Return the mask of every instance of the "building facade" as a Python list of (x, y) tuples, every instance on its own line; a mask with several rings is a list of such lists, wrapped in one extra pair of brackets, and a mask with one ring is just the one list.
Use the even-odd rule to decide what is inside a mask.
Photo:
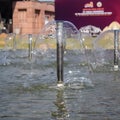
[(40, 32), (40, 28), (41, 30), (45, 24), (49, 21), (54, 19), (54, 6), (47, 3), (34, 2), (30, 1), (17, 1), (13, 3), (13, 10), (14, 8), (13, 15), (13, 32), (19, 33), (22, 34), (36, 34)]
[(7, 17), (5, 17), (6, 12), (4, 11), (1, 12), (0, 16), (0, 22), (4, 22), (4, 24), (6, 28), (9, 32), (13, 32), (17, 34), (38, 34), (45, 24), (50, 21), (54, 19), (55, 15), (54, 4), (52, 3), (53, 4), (46, 2), (30, 1), (21, 1), (15, 0), (11, 2), (13, 3), (9, 2), (12, 6), (13, 7), (10, 7), (11, 11)]

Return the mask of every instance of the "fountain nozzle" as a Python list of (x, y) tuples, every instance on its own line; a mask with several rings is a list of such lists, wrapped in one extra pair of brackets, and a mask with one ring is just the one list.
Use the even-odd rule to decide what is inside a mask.
[(57, 72), (58, 86), (63, 86), (63, 63), (64, 49), (63, 44), (64, 40), (63, 27), (63, 22), (57, 22)]
[(119, 59), (118, 54), (119, 56), (118, 52), (119, 54), (119, 30), (115, 29), (117, 30), (114, 30), (114, 71), (118, 71), (119, 67), (118, 65), (119, 63)]

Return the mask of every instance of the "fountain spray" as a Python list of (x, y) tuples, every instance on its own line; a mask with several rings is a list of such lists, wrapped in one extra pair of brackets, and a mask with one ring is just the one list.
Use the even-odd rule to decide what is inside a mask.
[(119, 68), (118, 64), (119, 58), (118, 54), (119, 56), (119, 30), (115, 29), (117, 30), (114, 30), (114, 71), (118, 71)]
[(63, 31), (64, 33), (63, 28), (63, 22), (59, 21), (58, 23), (57, 21), (57, 76), (58, 82), (57, 86), (60, 87), (64, 86), (63, 85), (63, 61), (64, 47), (63, 49), (64, 45), (64, 35)]
[(16, 35), (17, 34), (13, 33), (13, 51), (17, 50), (16, 49)]
[(28, 43), (28, 48), (29, 52), (28, 50), (29, 56), (29, 61), (33, 60), (32, 59), (32, 34), (30, 34), (28, 35), (29, 41), (28, 40), (29, 45)]

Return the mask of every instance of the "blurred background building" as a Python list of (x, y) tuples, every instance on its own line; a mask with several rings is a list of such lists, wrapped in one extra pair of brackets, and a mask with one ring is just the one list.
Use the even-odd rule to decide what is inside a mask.
[(52, 20), (54, 20), (55, 16), (54, 3), (54, 1), (44, 0), (10, 0), (0, 0), (0, 30), (5, 31), (8, 33), (15, 32), (13, 33), (22, 34), (38, 34), (45, 24)]

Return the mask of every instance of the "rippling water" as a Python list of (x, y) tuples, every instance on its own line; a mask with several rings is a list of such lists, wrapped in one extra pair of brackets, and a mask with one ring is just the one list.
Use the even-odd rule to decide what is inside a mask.
[(78, 57), (78, 54), (68, 53), (65, 57), (65, 63), (64, 74), (65, 88), (57, 88), (56, 85), (57, 81), (56, 72), (56, 59), (55, 55), (46, 56), (45, 58), (41, 55), (37, 60), (33, 62), (28, 62), (27, 58), (21, 59), (20, 57), (17, 61), (10, 53), (11, 58), (6, 58), (6, 61), (8, 61), (11, 63), (7, 65), (1, 65), (0, 68), (0, 120), (119, 120), (120, 118), (120, 76), (119, 72), (107, 71), (99, 71), (90, 73), (89, 68), (85, 64), (82, 59), (84, 59), (83, 56)]

